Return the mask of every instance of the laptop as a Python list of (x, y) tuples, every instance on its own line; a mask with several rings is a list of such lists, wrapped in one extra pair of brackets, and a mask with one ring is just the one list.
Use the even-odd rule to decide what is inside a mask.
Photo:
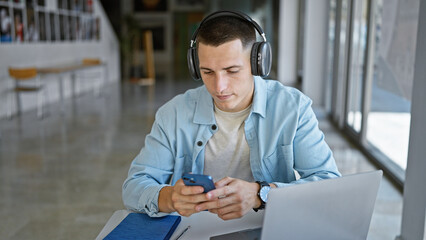
[(368, 232), (376, 198), (383, 172), (379, 170), (372, 172), (350, 175), (337, 178), (293, 185), (283, 188), (272, 189), (269, 193), (262, 228), (245, 230), (216, 236), (209, 238), (213, 240), (250, 239), (261, 239), (265, 240), (284, 239), (326, 239), (330, 240), (337, 239), (366, 239)]

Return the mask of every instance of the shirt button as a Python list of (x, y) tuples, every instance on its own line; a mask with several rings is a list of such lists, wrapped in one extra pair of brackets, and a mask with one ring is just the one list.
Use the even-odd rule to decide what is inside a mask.
[(211, 128), (213, 128), (211, 129), (215, 131), (217, 129), (217, 125), (213, 124)]
[(203, 144), (203, 142), (202, 141), (198, 141), (197, 144), (197, 145), (201, 147)]

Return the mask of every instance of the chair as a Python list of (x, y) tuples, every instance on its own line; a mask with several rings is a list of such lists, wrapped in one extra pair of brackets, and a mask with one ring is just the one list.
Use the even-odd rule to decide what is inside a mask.
[(75, 78), (78, 79), (82, 79), (85, 81), (89, 80), (93, 85), (93, 89), (95, 96), (99, 96), (101, 91), (101, 87), (103, 86), (104, 82), (104, 78), (106, 78), (106, 73), (104, 77), (103, 74), (105, 73), (101, 70), (102, 71), (93, 71), (87, 72), (88, 68), (94, 67), (98, 66), (101, 67), (105, 67), (100, 59), (96, 58), (86, 58), (82, 59), (82, 65), (87, 68), (82, 68), (84, 69), (83, 70), (77, 71), (75, 74)]
[[(143, 46), (145, 53), (146, 78), (140, 78), (140, 76), (135, 76), (131, 77), (130, 82), (142, 86), (150, 86), (155, 84), (156, 77), (155, 74), (154, 56), (153, 39), (153, 35), (151, 29), (143, 32)], [(134, 46), (133, 55), (134, 53), (133, 62), (133, 67), (139, 67), (139, 38), (140, 37), (136, 36), (133, 42)]]
[[(42, 84), (36, 68), (8, 68), (10, 77), (14, 80), (15, 85), (14, 90), (16, 98), (16, 104), (18, 116), (21, 112), (22, 108), (21, 103), (20, 94), (26, 92), (37, 92), (37, 115), (39, 118), (43, 118), (43, 109), (44, 101), (42, 92), (44, 91), (44, 87)], [(10, 118), (12, 115), (12, 101), (10, 101), (9, 108), (9, 112), (8, 114)]]
[(96, 58), (84, 58), (82, 61), (83, 65), (100, 65), (101, 63), (100, 59)]

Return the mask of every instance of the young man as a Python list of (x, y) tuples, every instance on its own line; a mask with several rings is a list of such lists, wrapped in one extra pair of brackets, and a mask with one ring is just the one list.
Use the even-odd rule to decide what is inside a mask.
[[(195, 34), (197, 44), (196, 57), (188, 61), (197, 65), (189, 71), (197, 71), (205, 85), (177, 96), (159, 109), (150, 134), (146, 137), (145, 146), (133, 161), (127, 178), (123, 185), (123, 199), (126, 207), (135, 211), (145, 212), (151, 216), (161, 216), (175, 211), (186, 217), (206, 209), (225, 220), (239, 218), (250, 211), (264, 208), (266, 199), (260, 192), (271, 187), (283, 187), (294, 184), (340, 176), (330, 149), (324, 140), (323, 134), (318, 128), (318, 123), (311, 107), (311, 100), (296, 89), (285, 87), (277, 81), (265, 80), (257, 76), (253, 76), (253, 68), (257, 67), (257, 54), (252, 54), (252, 49), (257, 48), (259, 44), (256, 40), (256, 30), (262, 33), (260, 27), (247, 16), (232, 12), (223, 12), (210, 15), (203, 21)], [(203, 194), (203, 187), (185, 186), (181, 178), (183, 174), (188, 172), (211, 175), (215, 181), (216, 189)], [(299, 173), (300, 179), (296, 180), (295, 171)]]

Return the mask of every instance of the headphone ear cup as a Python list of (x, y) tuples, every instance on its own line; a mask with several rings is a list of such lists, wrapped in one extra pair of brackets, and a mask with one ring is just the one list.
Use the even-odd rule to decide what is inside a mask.
[(270, 46), (269, 42), (255, 42), (253, 45), (251, 53), (251, 60), (252, 74), (257, 76), (261, 76), (263, 78), (268, 76), (270, 72), (271, 68), (272, 58), (271, 46)]
[(257, 62), (258, 54), (258, 48), (261, 43), (262, 42), (255, 42), (252, 47), (250, 60), (251, 64), (251, 71), (252, 75), (256, 76), (260, 75), (258, 73), (258, 66)]
[(267, 77), (269, 74), (271, 70), (272, 62), (272, 52), (271, 47), (269, 42), (262, 42), (262, 43), (259, 47), (259, 51), (261, 54), (259, 55), (263, 56), (261, 58), (259, 70), (259, 76), (261, 76), (263, 78)]
[(201, 79), (201, 75), (199, 70), (199, 66), (198, 60), (197, 51), (195, 47), (190, 47), (188, 50), (187, 55), (187, 59), (188, 67), (191, 77), (195, 80), (199, 80)]

